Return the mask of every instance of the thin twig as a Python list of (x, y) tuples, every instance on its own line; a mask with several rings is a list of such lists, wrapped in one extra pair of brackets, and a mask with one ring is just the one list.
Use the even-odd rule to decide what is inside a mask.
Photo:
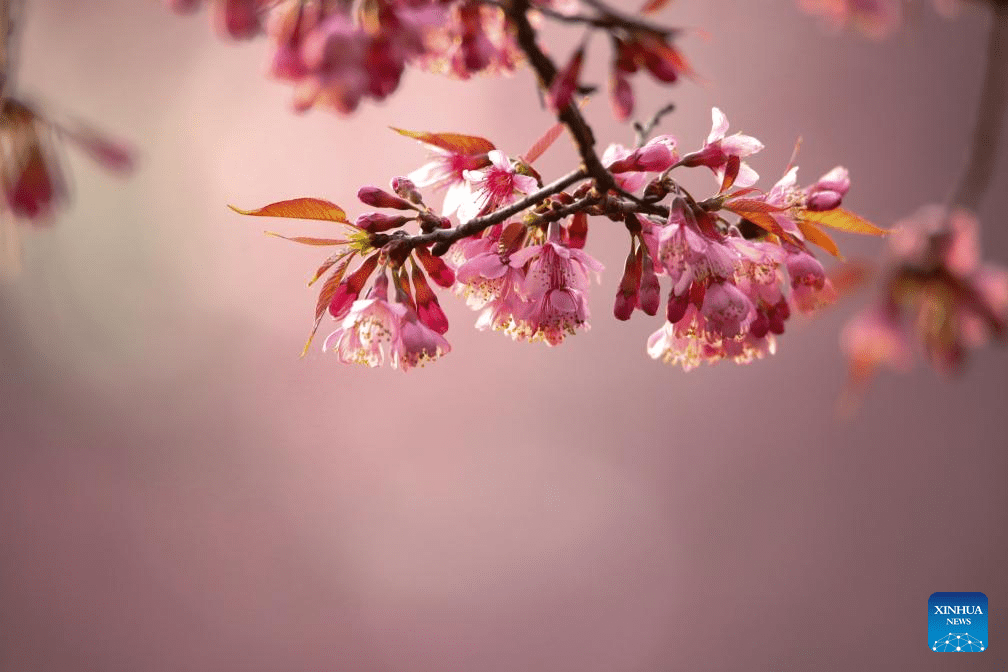
[[(557, 67), (538, 45), (535, 30), (526, 15), (531, 8), (529, 0), (512, 0), (504, 11), (516, 29), (516, 40), (536, 74), (543, 89), (548, 89), (557, 73)], [(569, 104), (558, 113), (558, 118), (568, 129), (574, 140), (588, 175), (594, 179), (602, 191), (607, 191), (615, 186), (614, 178), (602, 164), (594, 149), (595, 141), (593, 133), (576, 104)]]
[(951, 201), (952, 205), (976, 211), (991, 183), (996, 167), (996, 161), (1008, 103), (1008, 2), (992, 3), (992, 22), (988, 39), (987, 58), (982, 90), (977, 112), (971, 150), (962, 177)]
[(636, 143), (637, 147), (641, 147), (648, 139), (651, 134), (659, 124), (664, 116), (675, 110), (675, 103), (670, 103), (658, 110), (645, 125), (635, 121), (633, 125), (636, 132)]

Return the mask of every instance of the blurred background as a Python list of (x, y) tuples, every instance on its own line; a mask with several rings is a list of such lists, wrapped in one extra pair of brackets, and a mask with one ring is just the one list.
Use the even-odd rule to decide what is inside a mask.
[[(742, 367), (723, 364), (686, 373), (648, 359), (644, 340), (661, 322), (638, 314), (624, 325), (610, 316), (627, 243), (617, 227), (596, 221), (587, 248), (609, 268), (592, 298), (593, 328), (552, 350), (472, 329), (476, 314), (446, 295), (453, 352), (435, 365), (408, 373), (343, 366), (316, 347), (299, 361), (316, 297), (305, 285), (326, 252), (263, 236), (263, 229), (318, 236), (332, 229), (321, 223), (243, 218), (228, 210), (304, 195), (327, 197), (357, 215), (356, 190), (419, 167), (426, 151), (386, 127), (484, 134), (512, 155), (522, 152), (552, 121), (538, 105), (530, 74), (460, 83), (412, 71), (386, 105), (365, 104), (354, 118), (289, 113), (289, 89), (264, 78), (268, 46), (219, 42), (204, 15), (176, 18), (157, 2), (31, 0), (22, 39), (18, 80), (21, 95), (89, 120), (137, 143), (141, 170), (126, 182), (108, 177), (77, 154), (65, 153), (77, 197), (53, 228), (25, 234), (24, 272), (0, 294), (0, 670), (544, 671), (1005, 669), (1008, 596), (1006, 350), (984, 349), (960, 378), (948, 382), (927, 368), (878, 379), (857, 416), (839, 421), (834, 409), (847, 377), (837, 334), (864, 294), (811, 321), (795, 321), (773, 358)], [(662, 88), (635, 79), (641, 116), (671, 101), (679, 106), (660, 128), (699, 148), (709, 129), (712, 104), (768, 147), (751, 161), (768, 187), (781, 175), (800, 134), (803, 184), (842, 162), (855, 180), (847, 205), (884, 226), (950, 193), (964, 158), (980, 84), (988, 16), (973, 8), (951, 23), (922, 10), (899, 35), (883, 43), (826, 31), (787, 1), (679, 0), (659, 18), (692, 29), (680, 44), (705, 81)], [(927, 650), (927, 598), (934, 591), (983, 591), (990, 599), (990, 650), (953, 659)], [(980, 214), (987, 258), (1008, 263), (1008, 148), (1003, 148), (994, 187)], [(602, 143), (632, 141), (601, 95), (585, 109)], [(547, 179), (569, 169), (576, 155), (564, 138), (537, 165)], [(873, 257), (883, 243), (837, 235), (848, 257)], [(604, 85), (608, 45), (596, 38), (588, 79)], [(579, 35), (558, 31), (551, 48), (564, 59)]]

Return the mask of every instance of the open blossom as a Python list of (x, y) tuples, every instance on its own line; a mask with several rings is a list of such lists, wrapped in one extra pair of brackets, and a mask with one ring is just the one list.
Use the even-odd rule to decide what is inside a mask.
[(453, 215), (464, 202), (471, 200), (473, 196), (465, 176), (466, 171), (476, 170), (485, 167), (489, 160), (486, 154), (464, 154), (435, 147), (431, 149), (433, 155), (430, 161), (409, 174), (409, 178), (420, 188), (431, 187), (445, 190), (442, 212), (443, 217)]
[(514, 316), (510, 332), (515, 339), (535, 341), (540, 340), (552, 346), (559, 345), (567, 335), (573, 335), (578, 328), (588, 329), (589, 310), (587, 300), (589, 284), (589, 271), (600, 272), (604, 269), (601, 264), (582, 250), (570, 248), (551, 240), (542, 244), (526, 247), (511, 256), (511, 264), (522, 265), (528, 261), (528, 266), (523, 291), (526, 301), (522, 311)]
[[(729, 161), (733, 156), (741, 160), (758, 152), (764, 148), (763, 144), (755, 138), (738, 133), (728, 136), (729, 123), (725, 115), (716, 106), (712, 111), (712, 129), (702, 149), (684, 156), (680, 163), (685, 166), (706, 166), (713, 171), (719, 183), (723, 182)], [(758, 174), (743, 161), (740, 165), (734, 185), (741, 188), (750, 187), (758, 181)]]
[(844, 334), (842, 343), (851, 361), (852, 370), (862, 381), (880, 366), (904, 370), (910, 360), (908, 343), (916, 341), (932, 364), (945, 371), (954, 371), (963, 364), (970, 350), (984, 346), (993, 337), (1003, 337), (1008, 323), (1008, 269), (981, 262), (977, 220), (965, 209), (950, 212), (941, 206), (927, 206), (894, 228), (890, 243), (895, 263), (885, 291), (877, 304), (853, 319)]
[(428, 35), (427, 40), (431, 46), (418, 61), (419, 66), (429, 71), (465, 79), (476, 73), (497, 73), (511, 72), (522, 59), (522, 53), (515, 42), (501, 9), (473, 0), (452, 3), (446, 21)]
[(422, 323), (411, 305), (402, 301), (388, 302), (388, 278), (382, 273), (365, 299), (354, 301), (339, 327), (328, 336), (323, 345), (323, 351), (335, 351), (342, 362), (377, 367), (384, 363), (387, 351), (393, 367), (405, 370), (436, 359), (450, 351), (450, 346), (443, 336)]
[[(837, 29), (849, 26), (854, 28), (874, 39), (882, 39), (890, 35), (902, 25), (904, 18), (905, 6), (921, 0), (797, 0), (802, 10), (825, 18), (830, 25)], [(961, 8), (962, 0), (933, 0), (932, 4), (938, 13), (947, 18), (955, 17)]]
[(464, 174), (472, 193), (458, 207), (457, 216), (462, 223), (478, 216), (481, 212), (494, 210), (515, 200), (517, 193), (529, 194), (535, 191), (538, 185), (535, 178), (519, 173), (508, 157), (500, 150), (492, 150), (488, 154), (491, 165), (482, 170), (467, 170)]

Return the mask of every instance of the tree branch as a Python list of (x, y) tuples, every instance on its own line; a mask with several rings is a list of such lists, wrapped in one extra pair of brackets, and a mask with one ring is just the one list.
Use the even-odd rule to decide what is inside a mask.
[(951, 201), (953, 207), (964, 207), (976, 212), (989, 187), (996, 168), (996, 161), (1008, 104), (1008, 2), (992, 3), (992, 21), (988, 42), (986, 67), (971, 148), (963, 174)]
[[(531, 8), (529, 0), (511, 0), (504, 10), (507, 17), (516, 28), (516, 39), (519, 46), (525, 54), (543, 89), (549, 89), (557, 73), (557, 67), (538, 45), (535, 31), (528, 18), (527, 13)], [(602, 191), (608, 191), (616, 185), (612, 176), (602, 164), (594, 149), (595, 139), (591, 129), (575, 104), (568, 105), (558, 113), (558, 118), (568, 129), (574, 140), (588, 175), (594, 179)]]
[(504, 222), (510, 217), (538, 204), (546, 198), (561, 192), (570, 186), (589, 177), (584, 169), (579, 168), (520, 200), (485, 215), (474, 218), (459, 226), (447, 229), (437, 229), (428, 233), (412, 236), (404, 240), (414, 247), (434, 243), (439, 247), (434, 253), (442, 253), (454, 242), (476, 234), (496, 224)]

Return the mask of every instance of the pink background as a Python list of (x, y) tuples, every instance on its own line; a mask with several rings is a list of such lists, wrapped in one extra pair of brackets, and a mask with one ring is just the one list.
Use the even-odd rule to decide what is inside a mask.
[[(354, 192), (419, 166), (424, 150), (384, 129), (389, 125), (485, 134), (513, 155), (521, 152), (550, 122), (534, 97), (530, 75), (459, 83), (412, 72), (393, 99), (350, 118), (288, 114), (289, 90), (262, 77), (267, 45), (218, 42), (204, 17), (174, 18), (155, 1), (31, 2), (21, 53), (20, 90), (137, 141), (143, 170), (121, 183), (67, 151), (77, 199), (55, 228), (27, 236), (24, 274), (0, 296), (0, 671), (123, 670), (538, 671), (1002, 669), (1006, 660), (1008, 470), (1005, 349), (983, 351), (961, 378), (947, 383), (927, 368), (878, 380), (859, 415), (843, 422), (833, 411), (846, 374), (836, 335), (862, 296), (813, 321), (795, 320), (772, 361), (683, 372), (648, 360), (643, 343), (660, 322), (639, 315), (626, 325), (610, 318), (626, 237), (604, 220), (593, 225), (588, 248), (609, 268), (593, 296), (593, 329), (552, 350), (473, 330), (474, 313), (446, 296), (453, 353), (435, 366), (409, 373), (346, 367), (317, 350), (299, 362), (315, 299), (304, 283), (326, 252), (262, 236), (262, 229), (322, 235), (327, 225), (242, 218), (225, 209), (304, 195), (324, 196), (360, 213)], [(662, 16), (670, 24), (704, 28), (681, 43), (707, 82), (662, 89), (638, 80), (641, 110), (678, 103), (663, 129), (695, 149), (709, 130), (709, 106), (722, 106), (734, 125), (767, 143), (753, 165), (772, 185), (803, 134), (802, 175), (809, 181), (841, 162), (853, 171), (848, 205), (884, 225), (948, 194), (961, 166), (980, 82), (987, 18), (976, 9), (949, 23), (924, 10), (898, 37), (882, 44), (826, 32), (786, 1), (680, 0)], [(991, 603), (989, 652), (952, 659), (926, 650), (926, 602), (933, 591), (984, 591)], [(981, 214), (988, 257), (1008, 263), (1006, 159)], [(631, 140), (599, 96), (586, 110), (602, 142)], [(571, 167), (574, 155), (566, 143), (540, 161), (547, 179)], [(840, 242), (851, 257), (875, 254), (881, 243), (847, 236)], [(604, 84), (605, 40), (596, 38), (590, 78)], [(566, 55), (578, 34), (562, 33), (554, 53)]]

